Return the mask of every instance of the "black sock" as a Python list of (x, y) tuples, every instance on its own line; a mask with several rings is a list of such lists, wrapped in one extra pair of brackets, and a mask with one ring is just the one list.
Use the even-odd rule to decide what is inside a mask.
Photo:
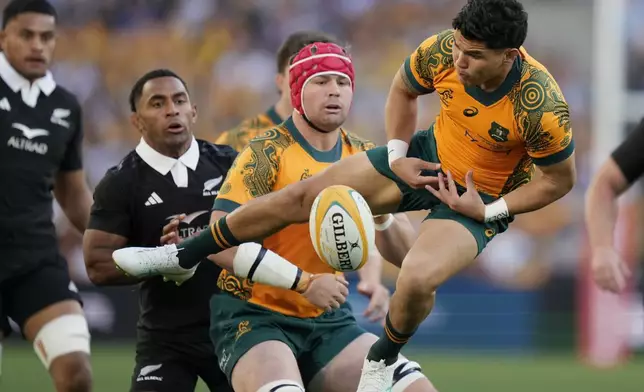
[(178, 246), (179, 251), (177, 255), (181, 267), (188, 269), (192, 268), (198, 264), (202, 259), (212, 254), (215, 254), (232, 247), (238, 246), (240, 243), (231, 232), (226, 223), (226, 217), (222, 217), (216, 222), (210, 225), (208, 230), (201, 231), (198, 235), (185, 240)]
[(384, 359), (386, 365), (389, 366), (395, 363), (398, 359), (398, 355), (403, 347), (413, 335), (414, 332), (407, 334), (400, 333), (393, 328), (389, 317), (389, 313), (386, 314), (386, 323), (384, 332), (380, 338), (372, 346), (367, 357), (368, 360), (378, 362)]

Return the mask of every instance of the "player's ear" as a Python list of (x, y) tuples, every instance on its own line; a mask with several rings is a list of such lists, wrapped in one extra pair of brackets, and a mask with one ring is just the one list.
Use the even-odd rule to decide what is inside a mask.
[(520, 53), (518, 49), (514, 48), (510, 49), (505, 51), (505, 57), (504, 61), (507, 63), (513, 63), (518, 56), (520, 56)]
[(277, 73), (275, 77), (275, 82), (277, 89), (280, 94), (282, 94), (282, 88), (284, 81), (285, 76), (284, 75), (281, 71), (280, 73)]
[(4, 50), (4, 45), (6, 37), (6, 31), (7, 30), (4, 29), (0, 30), (0, 50), (1, 48), (3, 52)]
[(193, 124), (196, 123), (197, 117), (198, 117), (197, 113), (197, 105), (192, 105), (192, 122)]
[(139, 131), (140, 132), (142, 132), (143, 129), (142, 124), (139, 117), (137, 113), (132, 113), (130, 116), (130, 121), (133, 127)]

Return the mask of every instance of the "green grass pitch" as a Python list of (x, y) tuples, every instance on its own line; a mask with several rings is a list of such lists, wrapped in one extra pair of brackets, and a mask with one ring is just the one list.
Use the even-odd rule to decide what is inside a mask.
[[(644, 358), (637, 358), (628, 364), (618, 368), (600, 371), (586, 367), (578, 363), (572, 355), (519, 356), (496, 354), (449, 354), (444, 352), (433, 353), (426, 351), (407, 353), (423, 366), (425, 374), (429, 376), (441, 392), (497, 392), (501, 391), (534, 392), (644, 392)], [(5, 392), (42, 392), (53, 391), (48, 376), (29, 345), (9, 341), (4, 350), (0, 391)], [(94, 392), (104, 392), (127, 391), (133, 364), (133, 346), (126, 344), (109, 345), (99, 344), (94, 347), (92, 361), (94, 370), (95, 382)], [(197, 391), (206, 392), (206, 388), (200, 385)]]

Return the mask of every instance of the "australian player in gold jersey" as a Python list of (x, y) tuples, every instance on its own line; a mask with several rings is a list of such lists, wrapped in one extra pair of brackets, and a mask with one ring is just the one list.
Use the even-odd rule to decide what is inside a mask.
[[(379, 147), (341, 160), (317, 175), (276, 192), (254, 199), (213, 224), (212, 230), (183, 243), (180, 250), (171, 246), (140, 252), (126, 251), (114, 257), (116, 261), (130, 266), (151, 258), (157, 266), (175, 264), (167, 268), (175, 273), (177, 266), (189, 268), (201, 258), (247, 241), (264, 238), (289, 225), (307, 221), (312, 203), (321, 190), (335, 184), (350, 186), (364, 196), (374, 214), (432, 209), (421, 226), (419, 236), (403, 262), (383, 335), (371, 348), (363, 366), (359, 392), (383, 392), (389, 387), (397, 355), (432, 309), (437, 287), (470, 264), (494, 236), (506, 230), (515, 215), (537, 210), (559, 199), (571, 190), (575, 182), (574, 146), (567, 104), (556, 82), (545, 67), (528, 54), (522, 46), (527, 34), (527, 14), (518, 0), (470, 0), (452, 21), (453, 28), (428, 38), (408, 57), (394, 78), (385, 109), (385, 126), (389, 142), (387, 148)], [(435, 123), (430, 129), (414, 134), (418, 96), (438, 91), (442, 106)], [(169, 254), (176, 261), (168, 264)]]
[[(281, 45), (276, 54), (277, 73), (275, 77), (275, 81), (279, 96), (278, 101), (265, 112), (244, 120), (237, 127), (223, 132), (214, 143), (229, 145), (240, 153), (249, 144), (252, 139), (281, 124), (286, 119), (290, 117), (293, 111), (291, 100), (289, 80), (289, 61), (304, 47), (315, 42), (339, 44), (336, 38), (324, 32), (309, 30), (305, 30), (290, 34)], [(382, 258), (380, 254), (374, 254), (372, 261), (359, 271), (360, 281), (357, 286), (358, 292), (370, 298), (369, 304), (363, 314), (372, 321), (382, 321), (388, 309), (389, 291), (381, 282), (382, 272)], [(376, 218), (376, 224), (380, 227), (388, 227), (396, 221), (399, 228), (397, 243), (412, 243), (415, 234), (410, 222), (404, 214), (397, 214), (397, 216), (387, 215)], [(406, 253), (399, 248), (388, 247), (383, 249), (385, 258), (393, 264), (400, 265)], [(165, 228), (171, 232), (179, 223), (178, 218)], [(301, 179), (311, 175), (310, 171), (302, 174)]]

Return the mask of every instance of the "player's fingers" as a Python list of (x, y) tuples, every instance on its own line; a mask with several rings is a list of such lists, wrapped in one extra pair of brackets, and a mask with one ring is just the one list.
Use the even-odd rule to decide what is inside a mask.
[[(349, 283), (343, 275), (335, 275), (335, 277), (336, 281), (342, 284), (347, 287), (348, 287)], [(360, 288), (357, 289), (360, 290)]]
[(341, 304), (338, 300), (339, 299), (334, 298), (329, 300), (329, 306), (333, 309), (337, 309), (339, 308)]
[(422, 160), (419, 160), (419, 166), (421, 170), (431, 170), (436, 171), (440, 169), (441, 165), (437, 163), (430, 162)]
[(337, 289), (338, 287), (338, 291), (343, 297), (347, 297), (349, 293), (348, 287), (346, 285), (342, 284), (338, 284)]
[(170, 233), (163, 235), (160, 239), (160, 243), (163, 244), (169, 244), (174, 242), (178, 237), (175, 232), (170, 232)]
[(611, 282), (612, 280), (613, 286), (616, 290), (621, 291), (625, 288), (626, 284), (626, 279), (620, 268), (621, 261), (615, 259), (614, 262), (609, 263), (610, 270), (608, 270)]
[(457, 196), (458, 196), (458, 191), (457, 193), (456, 185), (452, 176), (451, 171), (447, 171), (447, 183), (449, 191), (452, 195)]
[(622, 262), (619, 263), (619, 266), (620, 270), (624, 276), (628, 278), (629, 277), (633, 274), (632, 273), (629, 267), (626, 263), (622, 261)]
[(445, 191), (446, 187), (445, 186), (445, 177), (442, 173), (438, 173), (438, 185), (439, 189), (438, 189), (441, 194)]
[(468, 170), (468, 171), (466, 174), (465, 179), (466, 187), (468, 191), (475, 191), (476, 189), (475, 184), (473, 180), (473, 172), (472, 170)]

